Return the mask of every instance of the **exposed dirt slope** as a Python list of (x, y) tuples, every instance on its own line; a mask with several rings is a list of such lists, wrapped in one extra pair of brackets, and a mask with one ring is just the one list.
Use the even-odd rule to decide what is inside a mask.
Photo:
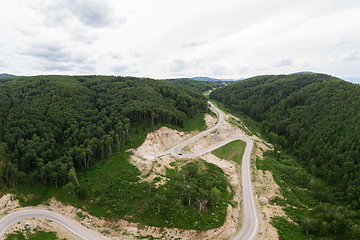
[[(85, 226), (104, 233), (112, 239), (137, 239), (138, 237), (153, 236), (154, 238), (169, 239), (226, 239), (232, 236), (241, 225), (243, 218), (241, 207), (242, 206), (241, 197), (235, 197), (234, 200), (237, 204), (237, 208), (228, 207), (228, 214), (224, 225), (218, 228), (206, 231), (183, 230), (174, 228), (170, 229), (144, 226), (137, 223), (131, 223), (124, 220), (120, 220), (116, 222), (111, 222), (88, 215), (86, 212), (71, 206), (65, 206), (54, 199), (50, 201), (49, 206), (37, 206), (42, 208), (51, 210), (62, 214), (71, 219), (77, 220)], [(166, 168), (172, 168), (171, 162), (179, 161), (188, 162), (189, 160), (176, 159), (169, 155), (154, 160), (150, 160), (145, 157), (164, 152), (172, 147), (196, 134), (197, 133), (186, 133), (163, 127), (148, 134), (147, 138), (139, 148), (131, 150), (135, 153), (129, 161), (141, 171), (142, 181), (152, 181), (157, 175), (164, 179), (157, 184), (161, 184), (166, 181), (165, 174)], [(257, 199), (257, 204), (260, 212), (261, 228), (257, 239), (278, 239), (277, 230), (269, 223), (272, 216), (285, 216), (284, 211), (279, 207), (268, 204), (268, 199), (277, 196), (281, 196), (279, 192), (279, 188), (274, 181), (271, 173), (255, 169), (255, 159), (258, 158), (260, 162), (262, 158), (262, 151), (269, 149), (268, 144), (264, 144), (262, 140), (255, 136), (251, 136), (255, 143), (252, 156), (252, 172), (254, 188)], [(209, 153), (202, 156), (201, 158), (220, 167), (228, 177), (230, 183), (233, 187), (237, 196), (241, 196), (241, 184), (240, 167), (238, 164), (217, 158), (214, 154)], [(74, 239), (79, 239), (67, 231), (57, 224), (43, 219), (32, 219), (20, 222), (12, 227), (11, 231), (24, 228), (25, 223), (29, 223), (33, 227), (37, 226), (49, 231), (53, 231), (57, 232), (60, 238)], [(244, 136), (245, 132), (233, 124), (228, 123), (234, 121), (234, 116), (226, 115), (226, 122), (213, 133), (223, 139), (235, 136)], [(209, 134), (188, 146), (181, 151), (194, 152), (216, 143)], [(0, 214), (2, 215), (18, 207), (18, 203), (9, 194), (3, 196), (0, 200)], [(207, 113), (205, 119), (208, 127), (214, 126), (218, 120)]]

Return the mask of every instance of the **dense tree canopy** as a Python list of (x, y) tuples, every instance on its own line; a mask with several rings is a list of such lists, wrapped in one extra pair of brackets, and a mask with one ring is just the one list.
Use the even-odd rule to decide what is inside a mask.
[(88, 167), (96, 157), (111, 156), (114, 148), (119, 148), (131, 142), (136, 129), (147, 124), (168, 123), (179, 126), (183, 126), (186, 120), (198, 111), (204, 111), (207, 107), (206, 98), (198, 91), (186, 89), (168, 82), (130, 77), (98, 76), (36, 76), (16, 79), (0, 83), (0, 178), (3, 184), (15, 185), (27, 174), (35, 185), (40, 182), (53, 185), (65, 184), (67, 179), (76, 177), (76, 169)]
[(228, 85), (229, 84), (234, 82), (230, 81), (226, 82), (222, 81), (218, 81), (214, 82), (208, 81), (201, 81), (185, 78), (179, 78), (175, 79), (169, 79), (165, 81), (167, 81), (175, 84), (181, 86), (185, 86), (189, 88), (203, 92)]
[(233, 111), (240, 112), (262, 122), (263, 131), (274, 144), (278, 144), (285, 150), (292, 150), (296, 155), (309, 169), (314, 174), (321, 177), (334, 187), (334, 191), (339, 199), (344, 199), (355, 208), (360, 208), (360, 166), (359, 162), (360, 156), (360, 86), (323, 74), (295, 74), (293, 75), (267, 76), (256, 77), (235, 83), (227, 87), (219, 89), (213, 92), (210, 97), (220, 101), (230, 107)]
[[(274, 175), (287, 175), (290, 184), (296, 183), (314, 196), (317, 200), (317, 205), (308, 209), (285, 208), (287, 212), (303, 230), (305, 234), (315, 234), (320, 237), (359, 239), (360, 189), (360, 86), (323, 74), (295, 74), (291, 75), (269, 76), (261, 76), (248, 79), (217, 90), (210, 94), (210, 98), (220, 101), (233, 111), (249, 116), (261, 123), (263, 133), (275, 146), (273, 154), (277, 160)], [(308, 169), (309, 177), (305, 171), (293, 170), (294, 166), (286, 166), (290, 160), (280, 157), (279, 150), (281, 149), (293, 154)], [(289, 203), (289, 195), (284, 196), (286, 200), (278, 198), (277, 201)], [(284, 231), (285, 222), (279, 225), (276, 220), (274, 224)], [(323, 183), (315, 180), (313, 176), (321, 178)]]

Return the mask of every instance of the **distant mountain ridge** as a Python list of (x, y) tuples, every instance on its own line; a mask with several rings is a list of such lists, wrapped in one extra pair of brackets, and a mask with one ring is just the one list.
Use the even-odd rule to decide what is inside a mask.
[(346, 81), (358, 84), (360, 84), (360, 77), (347, 77), (343, 78), (340, 78)]
[(18, 76), (10, 74), (5, 73), (1, 73), (3, 74), (0, 74), (0, 78), (4, 79), (5, 77), (6, 79), (13, 78), (18, 78), (23, 76)]
[(190, 79), (201, 81), (208, 81), (212, 82), (223, 81), (235, 81), (244, 80), (244, 78), (236, 79), (219, 79), (207, 77), (198, 76), (200, 77), (194, 77)]

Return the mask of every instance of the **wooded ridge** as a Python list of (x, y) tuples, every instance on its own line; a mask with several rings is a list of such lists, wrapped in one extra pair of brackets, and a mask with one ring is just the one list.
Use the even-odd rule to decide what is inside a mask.
[[(360, 230), (359, 223), (354, 216), (358, 216), (360, 207), (360, 91), (360, 86), (325, 74), (302, 73), (289, 75), (273, 75), (259, 76), (241, 81), (216, 90), (210, 94), (210, 98), (221, 102), (234, 112), (250, 117), (260, 123), (263, 134), (275, 147), (273, 155), (277, 159), (281, 158), (282, 153), (287, 153), (296, 157), (300, 163), (299, 171), (295, 171), (294, 164), (285, 169), (291, 182), (310, 190), (320, 204), (315, 209), (323, 209), (319, 212), (313, 211), (303, 212), (294, 209), (300, 216), (293, 218), (305, 226), (308, 221), (312, 222), (313, 227), (306, 232), (318, 233), (322, 236), (326, 236), (330, 231), (334, 234), (348, 234), (347, 236), (359, 236), (355, 233)], [(325, 211), (322, 203), (331, 203), (325, 207), (335, 210), (330, 213)], [(313, 177), (308, 176), (306, 172), (300, 170), (302, 164)], [(317, 176), (324, 182), (314, 181)], [(331, 191), (326, 191), (328, 185)], [(285, 157), (282, 161), (287, 161)]]
[(70, 175), (76, 179), (76, 169), (87, 168), (96, 157), (110, 157), (114, 148), (119, 149), (132, 142), (133, 133), (146, 126), (161, 123), (169, 123), (183, 127), (187, 118), (191, 118), (196, 112), (207, 110), (207, 99), (198, 91), (189, 89), (164, 81), (131, 77), (99, 76), (35, 76), (3, 81), (0, 85), (0, 181), (12, 187), (20, 182), (25, 176), (29, 176), (34, 185), (40, 181), (47, 185), (66, 184)]

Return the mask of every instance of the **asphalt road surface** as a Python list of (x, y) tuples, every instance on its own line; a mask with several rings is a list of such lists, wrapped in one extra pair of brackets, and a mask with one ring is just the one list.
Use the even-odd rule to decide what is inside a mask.
[(21, 220), (31, 218), (43, 218), (48, 219), (61, 225), (69, 231), (82, 239), (91, 240), (102, 240), (107, 238), (92, 230), (88, 229), (77, 223), (68, 219), (61, 215), (50, 211), (38, 209), (31, 209), (30, 208), (26, 209), (18, 210), (7, 215), (0, 221), (0, 239), (3, 239), (4, 235), (11, 226)]
[(232, 239), (237, 240), (248, 240), (256, 238), (259, 226), (259, 222), (256, 207), (251, 180), (250, 158), (253, 145), (253, 141), (249, 138), (245, 137), (235, 137), (221, 142), (199, 152), (190, 154), (183, 154), (179, 152), (184, 146), (197, 139), (217, 129), (224, 121), (224, 113), (210, 103), (217, 113), (219, 120), (217, 124), (213, 127), (193, 137), (174, 147), (168, 152), (162, 156), (169, 153), (174, 156), (181, 158), (189, 158), (198, 157), (204, 154), (212, 151), (233, 141), (240, 140), (246, 142), (246, 147), (243, 155), (242, 162), (242, 176), (243, 198), (244, 219), (242, 227), (235, 235)]
[[(243, 197), (244, 218), (243, 225), (239, 232), (236, 233), (233, 239), (238, 240), (246, 240), (255, 238), (258, 230), (259, 224), (251, 180), (250, 157), (253, 145), (253, 141), (251, 139), (244, 137), (236, 137), (226, 140), (200, 152), (192, 154), (182, 154), (179, 152), (184, 146), (197, 139), (217, 129), (224, 122), (224, 113), (218, 109), (211, 103), (210, 103), (217, 113), (219, 120), (215, 126), (187, 140), (172, 148), (170, 151), (154, 156), (154, 158), (160, 157), (171, 153), (174, 156), (184, 158), (190, 158), (197, 157), (214, 150), (232, 141), (241, 140), (246, 142), (246, 147), (242, 161), (242, 175)], [(92, 230), (88, 229), (77, 223), (68, 219), (61, 215), (53, 212), (39, 209), (29, 209), (18, 210), (7, 215), (0, 220), (0, 238), (2, 239), (4, 235), (11, 226), (21, 220), (35, 217), (48, 219), (61, 225), (68, 230), (82, 239), (93, 240), (107, 239), (107, 238)]]

